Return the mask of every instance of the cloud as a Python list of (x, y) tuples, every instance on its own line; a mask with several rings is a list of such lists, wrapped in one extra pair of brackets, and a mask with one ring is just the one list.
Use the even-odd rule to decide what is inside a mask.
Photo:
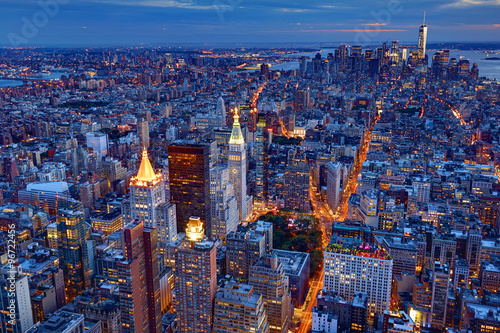
[(460, 8), (461, 7), (482, 6), (486, 5), (493, 6), (500, 6), (500, 0), (455, 0), (454, 2), (444, 5), (444, 7), (456, 7)]
[(301, 30), (300, 32), (318, 33), (319, 31), (320, 33), (327, 32), (403, 32), (408, 30), (400, 29), (329, 29), (323, 30), (319, 29), (321, 30)]
[(369, 26), (384, 26), (387, 24), (385, 23), (364, 23), (360, 25)]
[[(92, 0), (90, 1), (95, 2), (113, 4), (120, 5), (137, 6), (150, 7), (173, 8), (189, 9), (202, 10), (213, 10), (232, 7), (238, 3), (239, 3), (243, 0), (237, 0), (229, 2), (225, 1), (209, 0), (202, 1), (184, 0)], [(230, 4), (235, 3), (232, 5)]]
[(314, 11), (312, 9), (298, 8), (276, 8), (275, 11), (286, 13), (301, 13), (310, 12)]

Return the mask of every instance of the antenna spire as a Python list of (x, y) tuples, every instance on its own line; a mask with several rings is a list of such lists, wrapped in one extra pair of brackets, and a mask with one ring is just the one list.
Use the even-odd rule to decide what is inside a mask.
[(425, 25), (425, 21), (426, 11), (424, 11), (423, 24), (424, 25)]

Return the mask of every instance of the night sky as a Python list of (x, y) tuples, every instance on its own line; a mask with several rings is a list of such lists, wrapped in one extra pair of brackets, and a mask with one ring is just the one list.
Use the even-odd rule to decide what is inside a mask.
[[(269, 0), (20, 0), (0, 0), (0, 46), (104, 46), (155, 45), (201, 43), (296, 43), (343, 42), (351, 44), (396, 40), (416, 43), (418, 30), (426, 10), (426, 22), (429, 28), (428, 42), (441, 42), (500, 41), (500, 0), (353, 0), (347, 1), (317, 0), (303, 1)], [(51, 3), (49, 16), (42, 11), (41, 4)]]

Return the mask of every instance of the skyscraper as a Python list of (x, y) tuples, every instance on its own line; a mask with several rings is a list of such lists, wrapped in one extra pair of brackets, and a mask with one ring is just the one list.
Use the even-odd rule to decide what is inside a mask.
[(135, 220), (143, 220), (145, 228), (157, 228), (158, 241), (162, 250), (165, 244), (173, 240), (177, 235), (177, 231), (175, 211), (175, 205), (167, 201), (166, 196), (166, 187), (163, 175), (159, 173), (155, 173), (148, 158), (147, 150), (143, 150), (142, 159), (137, 175), (130, 179), (130, 198), (122, 204), (122, 215), (123, 225), (126, 225)]
[(341, 163), (328, 162), (327, 167), (327, 192), (326, 196), (327, 198), (327, 202), (331, 210), (335, 213), (338, 207), (340, 199), (340, 185), (342, 165)]
[(309, 167), (305, 159), (305, 153), (301, 150), (296, 149), (291, 151), (290, 149), (288, 158), (289, 162), (285, 170), (284, 187), (284, 193), (285, 207), (294, 209), (298, 209), (308, 212), (310, 209), (309, 195), (310, 175)]
[(122, 228), (122, 236), (124, 260), (118, 262), (118, 276), (120, 295), (120, 300), (122, 327), (123, 332), (161, 332), (161, 317), (160, 298), (159, 275), (158, 253), (157, 244), (157, 230), (154, 228), (145, 228), (142, 221), (135, 221)]
[(224, 166), (218, 166), (211, 169), (210, 176), (211, 207), (212, 225), (212, 237), (215, 239), (225, 239), (228, 233), (236, 230), (239, 220), (239, 216), (236, 197), (235, 197), (233, 184), (229, 180), (229, 169)]
[(422, 60), (426, 59), (425, 58), (426, 47), (427, 33), (427, 27), (425, 24), (425, 13), (424, 11), (424, 16), (423, 23), (420, 27), (419, 29), (418, 44), (418, 58)]
[(67, 303), (71, 301), (82, 292), (89, 287), (91, 282), (90, 275), (89, 258), (87, 244), (87, 235), (89, 228), (85, 221), (85, 216), (82, 203), (73, 199), (66, 198), (57, 200), (57, 204), (58, 208), (56, 217), (58, 238), (58, 245), (61, 262), (61, 267), (64, 273)]
[(266, 161), (267, 152), (266, 137), (266, 114), (259, 114), (258, 119), (256, 135), (255, 146), (256, 173), (255, 190), (255, 203), (260, 207), (264, 208), (267, 202), (266, 183), (267, 178), (266, 175), (267, 164)]
[(139, 143), (141, 147), (146, 148), (148, 148), (150, 144), (149, 133), (149, 124), (147, 120), (143, 120), (137, 124), (137, 131), (140, 143)]
[(240, 127), (238, 110), (235, 109), (233, 127), (229, 142), (228, 163), (229, 169), (231, 174), (230, 179), (234, 186), (238, 205), (240, 219), (245, 220), (249, 212), (248, 209), (248, 202), (246, 177), (247, 173), (246, 150), (246, 145)]
[(270, 333), (281, 333), (288, 332), (288, 328), (293, 312), (293, 307), (288, 285), (288, 278), (285, 274), (283, 266), (278, 260), (276, 253), (271, 256), (266, 256), (252, 265), (249, 276), (249, 284), (254, 287), (254, 291), (262, 295), (264, 301), (270, 329)]
[(175, 272), (175, 285), (177, 290), (175, 302), (175, 307), (179, 322), (179, 332), (184, 333), (210, 333), (212, 329), (214, 301), (217, 290), (217, 284), (216, 249), (213, 242), (206, 240), (202, 223), (199, 217), (191, 217), (187, 226), (186, 233), (186, 238), (182, 245), (180, 245), (176, 253), (175, 263), (176, 267)]
[(26, 331), (33, 326), (33, 316), (30, 298), (30, 290), (28, 276), (23, 274), (21, 267), (14, 264), (7, 264), (1, 268), (0, 273), (0, 333), (21, 333)]
[(216, 114), (219, 121), (219, 126), (221, 127), (225, 127), (226, 125), (226, 110), (224, 100), (221, 95), (221, 97), (219, 97), (217, 104)]
[(367, 243), (362, 243), (357, 240), (351, 240), (342, 244), (330, 243), (327, 247), (324, 253), (324, 280), (323, 291), (336, 291), (347, 300), (352, 300), (358, 292), (366, 293), (369, 295), (368, 306), (368, 312), (372, 315), (376, 313), (380, 314), (389, 309), (390, 304), (392, 269), (393, 271), (393, 262), (391, 258), (383, 248)]
[(176, 205), (177, 223), (177, 230), (181, 231), (186, 230), (187, 225), (191, 216), (198, 216), (204, 227), (208, 236), (211, 237), (212, 233), (210, 195), (210, 148), (208, 145), (196, 144), (180, 144), (168, 146), (169, 177), (171, 202)]

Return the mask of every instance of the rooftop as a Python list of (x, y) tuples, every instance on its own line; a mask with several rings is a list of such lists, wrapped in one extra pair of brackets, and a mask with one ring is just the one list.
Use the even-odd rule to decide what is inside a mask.
[(354, 256), (385, 260), (392, 260), (388, 253), (381, 247), (374, 244), (363, 242), (356, 240), (351, 241), (348, 239), (343, 244), (331, 243), (326, 247), (326, 252)]

